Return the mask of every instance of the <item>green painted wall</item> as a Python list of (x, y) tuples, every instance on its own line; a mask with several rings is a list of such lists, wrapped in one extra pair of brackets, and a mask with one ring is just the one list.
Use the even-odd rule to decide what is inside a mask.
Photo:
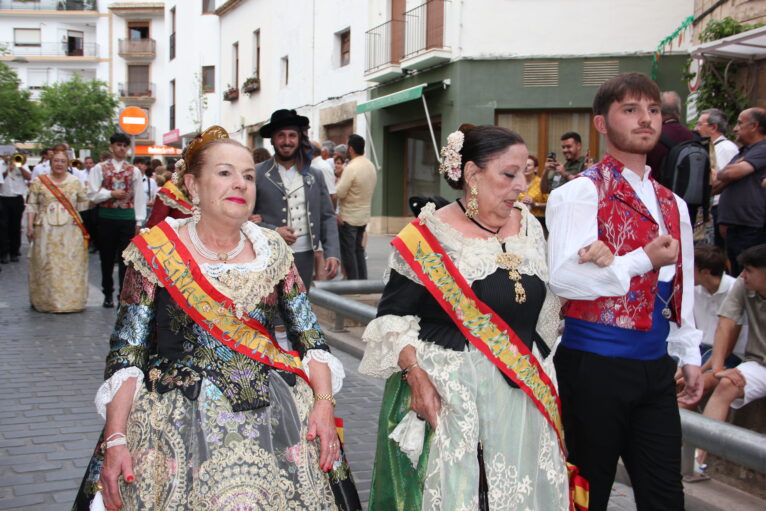
[[(452, 63), (382, 85), (372, 92), (371, 97), (375, 98), (424, 83), (433, 83), (448, 79), (451, 84), (445, 89), (425, 91), (430, 116), (440, 118), (442, 128), (440, 146), (446, 142), (447, 135), (462, 123), (494, 124), (496, 110), (513, 109), (555, 109), (590, 108), (597, 86), (582, 86), (582, 62), (586, 59), (546, 59), (559, 61), (559, 87), (523, 87), (523, 60), (465, 60)], [(409, 102), (371, 112), (369, 116), (373, 140), (382, 169), (373, 202), (373, 216), (400, 216), (406, 201), (402, 187), (404, 182), (404, 149), (401, 134), (389, 132), (388, 127), (424, 119), (425, 115), (421, 101)], [(685, 98), (688, 90), (681, 73), (686, 61), (686, 56), (668, 56), (661, 59), (657, 74), (657, 82), (662, 90), (675, 90)], [(616, 57), (620, 63), (620, 72), (638, 71), (651, 74), (651, 56), (635, 56), (630, 57)], [(442, 179), (440, 194), (453, 199), (456, 194)]]

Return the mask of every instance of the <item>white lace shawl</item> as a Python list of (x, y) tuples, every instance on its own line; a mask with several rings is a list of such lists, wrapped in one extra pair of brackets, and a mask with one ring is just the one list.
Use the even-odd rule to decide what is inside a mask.
[[(546, 243), (541, 224), (520, 202), (522, 214), (521, 225), (517, 235), (507, 237), (504, 241), (506, 250), (520, 256), (522, 261), (518, 269), (519, 273), (539, 277), (546, 285), (546, 294), (536, 327), (537, 332), (549, 348), (553, 347), (558, 333), (560, 302), (547, 285), (548, 277)], [(403, 316), (387, 315), (375, 319), (369, 323), (361, 338), (366, 342), (365, 352), (359, 370), (366, 375), (385, 378), (400, 370), (397, 363), (400, 350), (409, 345), (418, 346), (419, 320), (418, 316)], [(462, 275), (469, 283), (486, 278), (497, 270), (496, 256), (502, 252), (501, 243), (494, 239), (483, 239), (465, 238), (463, 234), (435, 216), (435, 204), (429, 203), (422, 209), (419, 217), (439, 241)], [(392, 269), (419, 285), (420, 281), (396, 249), (390, 256), (386, 279)], [(549, 360), (541, 361), (546, 371), (553, 367)]]
[[(260, 301), (266, 291), (270, 291), (287, 271), (272, 260), (277, 256), (281, 261), (285, 255), (289, 255), (289, 264), (292, 265), (292, 251), (286, 250), (284, 254), (274, 254), (275, 249), (281, 251), (281, 238), (274, 240), (273, 231), (262, 228), (251, 222), (246, 222), (241, 229), (252, 245), (256, 254), (255, 260), (245, 263), (227, 265), (212, 263), (201, 264), (200, 268), (212, 285), (225, 295), (228, 295), (228, 289), (216, 277), (223, 271), (240, 271), (244, 273), (260, 272), (268, 273), (265, 280), (266, 285), (251, 300)], [(128, 367), (117, 371), (101, 385), (96, 394), (95, 403), (98, 413), (106, 419), (106, 408), (124, 382), (131, 378), (136, 378), (135, 398), (143, 382), (143, 373), (138, 367)], [(309, 361), (328, 364), (331, 372), (333, 395), (341, 390), (345, 376), (343, 365), (338, 358), (325, 350), (309, 349), (302, 360), (302, 368), (310, 379)], [(146, 277), (156, 284), (160, 285), (154, 273), (143, 265), (143, 257), (131, 244), (124, 254), (125, 262), (137, 268)], [(176, 232), (192, 218), (180, 219), (167, 218), (166, 221)]]

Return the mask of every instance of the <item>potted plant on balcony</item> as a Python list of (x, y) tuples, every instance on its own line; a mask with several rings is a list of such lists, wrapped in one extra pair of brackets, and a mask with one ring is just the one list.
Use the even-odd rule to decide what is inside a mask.
[(223, 96), (224, 101), (234, 101), (238, 99), (239, 95), (239, 88), (233, 87), (229, 84), (227, 84), (227, 89), (224, 91)]
[(245, 93), (249, 95), (259, 90), (260, 86), (260, 79), (256, 76), (251, 76), (245, 80), (243, 84), (241, 89), (243, 93)]

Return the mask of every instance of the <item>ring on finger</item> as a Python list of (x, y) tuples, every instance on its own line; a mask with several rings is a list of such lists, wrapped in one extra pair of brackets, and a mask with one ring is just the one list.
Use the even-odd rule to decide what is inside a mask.
[(104, 490), (104, 488), (103, 484), (99, 481), (97, 482), (96, 482), (95, 486), (99, 492)]

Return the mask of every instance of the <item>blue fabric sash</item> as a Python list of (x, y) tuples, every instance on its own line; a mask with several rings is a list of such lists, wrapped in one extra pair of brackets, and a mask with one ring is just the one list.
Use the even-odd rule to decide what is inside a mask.
[(667, 337), (670, 329), (669, 320), (662, 316), (662, 311), (666, 306), (662, 300), (669, 300), (672, 292), (672, 282), (658, 282), (658, 291), (652, 316), (652, 328), (648, 331), (642, 331), (599, 324), (569, 317), (565, 318), (565, 325), (561, 343), (565, 347), (572, 349), (589, 352), (604, 356), (643, 360), (653, 360), (663, 357), (667, 352)]

